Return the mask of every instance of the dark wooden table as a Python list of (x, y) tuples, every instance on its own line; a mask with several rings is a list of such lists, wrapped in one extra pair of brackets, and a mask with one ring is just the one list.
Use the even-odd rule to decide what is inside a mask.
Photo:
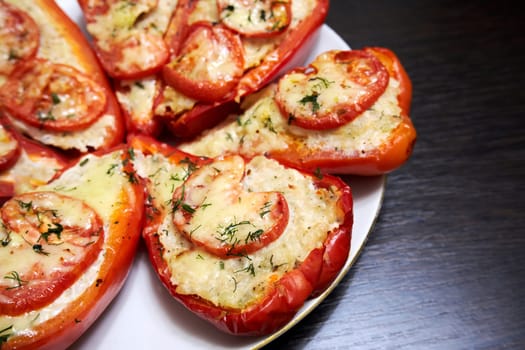
[(268, 349), (525, 349), (525, 167), (525, 16), (518, 1), (374, 0), (361, 1), (333, 0), (327, 20), (328, 24), (354, 48), (374, 45), (388, 47), (397, 53), (412, 79), (414, 91), (411, 116), (418, 132), (418, 140), (412, 157), (408, 163), (388, 176), (385, 198), (379, 218), (366, 246), (357, 262), (331, 295), (314, 311), (288, 332), (269, 345)]

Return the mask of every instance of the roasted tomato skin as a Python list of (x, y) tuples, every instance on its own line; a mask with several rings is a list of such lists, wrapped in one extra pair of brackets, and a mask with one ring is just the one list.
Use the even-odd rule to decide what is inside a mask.
[(0, 75), (9, 75), (12, 71), (19, 63), (32, 58), (38, 51), (40, 34), (38, 26), (30, 16), (25, 12), (2, 1), (0, 4), (0, 11), (4, 20), (3, 26), (0, 30), (0, 41), (4, 45), (8, 52), (2, 52), (2, 57), (0, 59)]
[[(213, 102), (222, 100), (234, 89), (243, 73), (244, 61), (242, 44), (238, 36), (234, 35), (229, 29), (219, 25), (213, 25), (208, 22), (201, 21), (193, 24), (188, 30), (188, 35), (181, 48), (179, 55), (163, 67), (162, 73), (165, 81), (186, 96), (205, 102)], [(214, 66), (220, 63), (221, 74), (215, 75), (214, 69), (208, 70), (209, 66)], [(205, 51), (197, 55), (193, 52)], [(203, 54), (212, 55), (208, 58)], [(226, 69), (225, 74), (221, 72)]]
[[(121, 200), (117, 203), (110, 219), (111, 223), (104, 245), (105, 249), (104, 259), (98, 273), (105, 277), (88, 286), (76, 300), (69, 304), (56, 316), (33, 328), (31, 333), (10, 337), (2, 345), (2, 350), (23, 349), (43, 349), (47, 350), (66, 349), (84, 333), (99, 317), (115, 297), (122, 287), (130, 271), (136, 252), (140, 236), (140, 229), (143, 223), (144, 193), (143, 187), (137, 182), (129, 182), (126, 189), (121, 192)], [(122, 150), (122, 160), (126, 171), (132, 173), (133, 169), (125, 144), (109, 150), (93, 152), (94, 156), (101, 156), (110, 152)], [(77, 166), (81, 159), (69, 163), (69, 167)]]
[(400, 87), (401, 91), (398, 95), (398, 102), (405, 115), (409, 115), (412, 97), (412, 83), (407, 73), (400, 60), (392, 50), (382, 47), (365, 47), (363, 50), (376, 56), (387, 69), (389, 72), (390, 76), (394, 77), (400, 81)]
[[(346, 262), (350, 249), (353, 220), (353, 202), (351, 190), (342, 180), (336, 177), (322, 174), (317, 175), (295, 168), (307, 176), (311, 177), (318, 188), (325, 188), (336, 187), (341, 193), (341, 197), (338, 202), (338, 206), (344, 216), (342, 224), (330, 233), (322, 246), (311, 251), (304, 260), (296, 268), (285, 273), (280, 279), (273, 281), (270, 290), (263, 299), (243, 310), (221, 308), (199, 297), (192, 295), (184, 295), (177, 293), (176, 287), (171, 282), (171, 277), (168, 266), (163, 257), (163, 247), (159, 238), (158, 227), (162, 220), (160, 216), (155, 216), (155, 210), (151, 211), (150, 215), (146, 214), (150, 218), (143, 231), (142, 235), (149, 253), (149, 259), (161, 281), (173, 297), (181, 302), (186, 308), (226, 333), (245, 336), (255, 336), (272, 333), (282, 327), (289, 322), (308, 298), (321, 294), (337, 277)], [(137, 136), (130, 139), (130, 146), (146, 153), (158, 152), (177, 161), (184, 158), (187, 154), (175, 148), (165, 144), (161, 144), (143, 136)], [(193, 158), (197, 165), (210, 163), (211, 159), (200, 158)]]
[(0, 180), (0, 205), (1, 205), (15, 194), (14, 184), (10, 181)]

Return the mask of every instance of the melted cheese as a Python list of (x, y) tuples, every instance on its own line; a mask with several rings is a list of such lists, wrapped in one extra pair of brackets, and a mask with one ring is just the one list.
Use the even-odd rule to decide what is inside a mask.
[[(115, 211), (121, 209), (119, 202), (122, 190), (128, 186), (128, 177), (121, 169), (121, 152), (118, 151), (98, 157), (91, 155), (87, 155), (75, 166), (64, 172), (58, 179), (47, 185), (41, 186), (37, 190), (48, 191), (55, 191), (84, 201), (99, 214), (103, 221), (104, 232), (111, 232), (110, 227), (112, 223), (111, 218)], [(65, 291), (54, 301), (41, 309), (26, 313), (19, 316), (10, 316), (0, 315), (0, 330), (12, 325), (12, 332), (16, 335), (21, 334), (32, 335), (31, 328), (50, 319), (58, 314), (70, 303), (81, 295), (87, 287), (95, 283), (98, 277), (99, 270), (103, 261), (105, 252), (103, 250), (97, 259), (73, 285)], [(0, 249), (9, 249), (9, 244), (5, 247), (0, 246)], [(14, 243), (20, 243), (19, 239)]]
[[(279, 80), (279, 100), (284, 102), (287, 110), (293, 115), (315, 118), (315, 114), (324, 115), (335, 113), (339, 105), (345, 105), (353, 106), (360, 113), (363, 109), (361, 106), (361, 101), (366, 100), (370, 94), (370, 90), (377, 85), (378, 79), (376, 75), (367, 76), (370, 81), (367, 83), (371, 88), (366, 88), (352, 79), (346, 76), (349, 67), (348, 63), (335, 61), (335, 51), (329, 51), (318, 56), (312, 64), (316, 68), (315, 73), (307, 74), (300, 72), (293, 72), (288, 74)], [(315, 96), (315, 106), (312, 101), (305, 103), (304, 98)]]
[(193, 10), (188, 18), (188, 24), (192, 24), (199, 21), (206, 21), (214, 23), (219, 23), (219, 17), (217, 5), (215, 0), (197, 0), (195, 6), (194, 10)]
[(63, 166), (53, 157), (30, 157), (26, 151), (22, 150), (17, 162), (9, 169), (1, 173), (0, 174), (0, 180), (14, 183), (14, 188), (15, 194), (19, 194), (32, 191), (37, 187), (47, 183)]
[(154, 100), (157, 94), (157, 86), (158, 80), (154, 77), (149, 77), (139, 80), (121, 81), (120, 84), (124, 89), (116, 92), (116, 96), (122, 108), (130, 114), (134, 120), (141, 121), (146, 121), (151, 120)]
[(246, 70), (252, 67), (255, 67), (261, 63), (269, 53), (277, 47), (282, 39), (281, 35), (276, 37), (264, 38), (249, 38), (243, 37), (242, 40), (244, 50), (245, 68)]
[(248, 2), (240, 0), (230, 0), (226, 1), (217, 1), (221, 9), (220, 16), (223, 23), (238, 32), (247, 35), (260, 35), (275, 34), (285, 29), (290, 23), (289, 1), (282, 0), (278, 2), (272, 1), (262, 1)]
[(256, 66), (259, 64), (265, 59), (270, 60), (275, 57), (275, 53), (271, 54), (274, 49), (278, 47), (281, 42), (286, 36), (288, 32), (293, 30), (312, 13), (317, 2), (313, 0), (292, 0), (292, 20), (286, 32), (277, 36), (266, 38), (250, 38), (244, 37), (242, 38), (245, 56), (245, 70)]
[(135, 157), (134, 164), (137, 174), (141, 177), (147, 179), (151, 184), (152, 195), (157, 207), (163, 210), (170, 210), (169, 206), (172, 198), (173, 192), (176, 188), (180, 186), (190, 173), (189, 169), (187, 164), (182, 164), (176, 165), (169, 162), (164, 156), (157, 154), (145, 156), (140, 151), (135, 151)]
[[(97, 242), (103, 237), (97, 232), (91, 232), (89, 236), (81, 237), (77, 236), (78, 244), (57, 238), (53, 235), (44, 239), (52, 244), (43, 244), (42, 254), (35, 253), (32, 245), (43, 241), (38, 231), (27, 231), (21, 232), (7, 231), (3, 223), (0, 227), (0, 240), (4, 242), (8, 241), (8, 245), (0, 249), (0, 276), (5, 276), (0, 282), (0, 288), (17, 288), (25, 283), (30, 289), (32, 285), (37, 287), (48, 277), (56, 273), (71, 273), (84, 257), (84, 246)], [(88, 230), (93, 227), (92, 222), (95, 213), (81, 201), (67, 197), (60, 197), (51, 192), (31, 197), (30, 206), (41, 208), (37, 220), (44, 222), (48, 219), (43, 211), (50, 208), (53, 212), (53, 218), (57, 218), (63, 227), (77, 227)], [(32, 269), (36, 266), (42, 271), (42, 275)], [(19, 207), (18, 203), (8, 202), (8, 205)], [(16, 279), (20, 276), (32, 276), (27, 279)], [(0, 295), (0, 299), (11, 300), (5, 296)]]
[(168, 27), (173, 12), (177, 6), (178, 0), (158, 0), (156, 8), (152, 10), (149, 14), (140, 20), (137, 24), (138, 28), (145, 29), (145, 28), (154, 27), (158, 31), (163, 34), (164, 34)]
[[(262, 157), (256, 157), (246, 165), (246, 175), (241, 184), (246, 192), (281, 192), (286, 198), (290, 213), (289, 222), (282, 235), (276, 240), (265, 247), (249, 255), (228, 259), (221, 259), (193, 246), (175, 227), (169, 209), (159, 205), (168, 202), (177, 184), (172, 182), (163, 183), (163, 180), (176, 177), (184, 173), (184, 169), (167, 163), (161, 156), (135, 157), (139, 173), (150, 178), (148, 190), (163, 213), (164, 219), (159, 228), (159, 237), (164, 249), (163, 257), (169, 266), (172, 283), (177, 286), (176, 291), (181, 294), (197, 295), (221, 307), (244, 308), (260, 300), (265, 294), (270, 283), (281, 277), (303, 260), (311, 250), (321, 246), (330, 231), (342, 224), (343, 217), (337, 206), (338, 193), (337, 189), (319, 189), (314, 186), (311, 180), (295, 170), (285, 168), (276, 162)], [(224, 200), (218, 196), (205, 200), (209, 204), (205, 210), (210, 210), (224, 206)], [(215, 225), (217, 219), (212, 215), (204, 215), (199, 218), (204, 226)]]
[(275, 53), (271, 54), (274, 49), (278, 47), (281, 42), (286, 36), (288, 32), (293, 30), (306, 18), (310, 16), (315, 7), (316, 1), (312, 0), (292, 0), (292, 20), (286, 32), (280, 35), (267, 38), (252, 38), (242, 37), (243, 47), (244, 45), (245, 63), (245, 69), (255, 67), (261, 63), (264, 59), (268, 60), (275, 56)]
[(65, 150), (72, 149), (76, 149), (82, 152), (86, 152), (92, 149), (97, 149), (105, 144), (107, 140), (115, 131), (115, 115), (105, 114), (87, 128), (79, 131), (71, 132), (54, 132), (42, 130), (24, 123), (11, 117), (8, 118), (16, 128), (32, 138), (41, 142), (47, 145), (51, 145)]
[[(137, 67), (144, 67), (144, 69), (148, 69), (150, 67), (154, 67), (157, 63), (157, 56), (152, 54), (152, 53), (165, 48), (165, 44), (160, 37), (152, 40), (151, 36), (149, 34), (142, 32), (138, 32), (121, 43), (120, 52), (123, 56), (118, 60), (115, 65), (118, 69), (124, 72), (131, 71)], [(138, 46), (137, 43), (141, 43)]]
[[(137, 81), (146, 88), (142, 89), (134, 83), (129, 85), (131, 90), (124, 92), (118, 92), (117, 96), (121, 104), (133, 117), (139, 120), (148, 116), (153, 105), (155, 96), (152, 85), (149, 79)], [(247, 70), (260, 64), (280, 43), (283, 39), (285, 34), (269, 38), (241, 38), (244, 49), (244, 69)], [(191, 109), (197, 101), (186, 96), (169, 87), (163, 93), (162, 101), (154, 110), (154, 115), (171, 117)], [(136, 24), (138, 28), (145, 29), (149, 27), (154, 23), (156, 28), (162, 32), (166, 30), (170, 16), (178, 1), (159, 1), (157, 9), (147, 14)], [(220, 22), (216, 0), (199, 0), (195, 2), (195, 7), (188, 19), (189, 24), (199, 21)], [(290, 29), (295, 27), (311, 13), (315, 5), (315, 0), (293, 0), (292, 5), (292, 21), (290, 25)], [(100, 18), (94, 23), (88, 24), (92, 34), (102, 36), (114, 30), (109, 13)], [(212, 71), (218, 71), (219, 68), (206, 65)], [(133, 56), (133, 61), (137, 60), (137, 56)]]
[(0, 157), (2, 157), (8, 154), (14, 150), (18, 147), (18, 143), (5, 129), (1, 124), (0, 127)]
[[(104, 15), (97, 17), (95, 22), (88, 24), (89, 31), (99, 40), (98, 43), (102, 49), (109, 47), (112, 40), (119, 39), (124, 39), (128, 37), (132, 34), (140, 36), (146, 33), (162, 36), (166, 32), (171, 16), (177, 5), (178, 0), (159, 0), (156, 7), (150, 10), (142, 7), (141, 11), (148, 10), (140, 16), (140, 20), (133, 22), (131, 27), (127, 28), (121, 24), (125, 19), (120, 18), (126, 11), (110, 11)], [(130, 88), (124, 91), (118, 91), (116, 94), (119, 104), (138, 122), (150, 120), (153, 113), (153, 107), (157, 91), (157, 79), (153, 77), (148, 77), (142, 79), (123, 82), (123, 85)], [(119, 67), (124, 70), (126, 66), (132, 66), (135, 62), (146, 61), (153, 58), (149, 51), (144, 46), (138, 54), (136, 50), (123, 50), (124, 58), (122, 63)], [(118, 37), (112, 36), (108, 36), (109, 33), (117, 33)], [(137, 19), (137, 17), (128, 14), (128, 18), (132, 18)], [(115, 2), (112, 7), (115, 8), (119, 3)], [(131, 6), (127, 11), (133, 10)], [(116, 17), (112, 17), (117, 13)]]
[[(167, 29), (171, 15), (177, 4), (178, 0), (159, 0), (156, 6), (152, 3), (147, 4), (135, 3), (123, 0), (119, 1), (111, 2), (109, 10), (105, 13), (96, 16), (94, 21), (87, 24), (87, 31), (97, 39), (97, 45), (103, 50), (110, 50), (112, 43), (126, 40), (128, 38), (137, 35), (139, 36), (145, 33), (161, 37)], [(147, 55), (141, 55), (140, 58), (136, 57), (131, 57), (134, 59), (147, 59)]]
[(321, 152), (325, 151), (332, 152), (336, 150), (343, 155), (350, 155), (363, 154), (380, 146), (390, 137), (391, 133), (401, 122), (401, 110), (398, 104), (399, 82), (391, 78), (384, 94), (377, 100), (373, 106), (351, 122), (345, 125), (335, 129), (320, 131), (303, 129), (296, 126), (289, 126), (287, 120), (282, 115), (273, 97), (275, 86), (270, 86), (267, 91), (260, 94), (264, 96), (239, 116), (233, 116), (218, 126), (210, 130), (194, 141), (181, 145), (181, 149), (187, 152), (203, 156), (214, 157), (226, 153), (238, 153), (249, 156), (271, 151), (284, 151), (289, 147), (298, 143), (308, 149)]
[[(274, 209), (279, 202), (278, 194), (274, 192), (245, 192), (238, 184), (244, 173), (244, 162), (241, 157), (237, 156), (223, 159), (202, 167), (194, 172), (191, 178), (184, 183), (184, 193), (180, 193), (180, 196), (184, 195), (184, 205), (189, 205), (194, 210), (190, 218), (186, 217), (187, 213), (183, 207), (172, 214), (179, 230), (183, 230), (190, 235), (192, 240), (203, 242), (208, 246), (217, 249), (235, 249), (242, 245), (246, 245), (257, 240), (258, 237), (272, 229), (281, 220), (279, 209)], [(213, 203), (221, 203), (221, 205), (213, 205)]]
[(233, 80), (241, 67), (237, 67), (237, 62), (231, 49), (222, 41), (215, 38), (215, 35), (210, 33), (214, 29), (206, 29), (193, 32), (189, 39), (190, 44), (185, 47), (189, 49), (183, 52), (176, 61), (172, 61), (169, 65), (175, 65), (174, 69), (178, 69), (179, 63), (184, 70), (184, 74), (191, 80), (196, 80), (199, 84), (201, 79), (209, 80), (213, 82), (229, 81)]
[(170, 86), (166, 86), (163, 91), (162, 102), (158, 104), (155, 110), (155, 115), (164, 116), (168, 116), (177, 115), (183, 112), (191, 109), (197, 102), (197, 100), (190, 98), (179, 92)]
[[(85, 61), (79, 60), (75, 52), (75, 47), (76, 43), (64, 40), (66, 28), (55, 25), (56, 22), (49, 20), (49, 15), (44, 12), (39, 6), (35, 6), (31, 1), (26, 1), (8, 0), (9, 3), (23, 10), (34, 19), (38, 26), (40, 31), (40, 45), (37, 53), (37, 57), (43, 58), (55, 63), (59, 63), (71, 66), (82, 72), (87, 72), (88, 68)], [(81, 131), (64, 133), (44, 131), (21, 122), (10, 118), (16, 128), (22, 132), (27, 134), (32, 138), (45, 144), (54, 146), (65, 150), (72, 149), (76, 149), (82, 152), (86, 152), (90, 149), (96, 149), (104, 145), (109, 135), (114, 134), (115, 124), (115, 115), (106, 114), (101, 117), (93, 124)]]

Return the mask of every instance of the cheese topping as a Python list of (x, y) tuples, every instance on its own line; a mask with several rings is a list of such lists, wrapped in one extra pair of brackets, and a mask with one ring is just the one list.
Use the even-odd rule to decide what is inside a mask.
[(233, 156), (218, 160), (195, 171), (185, 183), (175, 191), (173, 209), (173, 217), (178, 230), (189, 236), (191, 241), (204, 246), (206, 250), (218, 255), (231, 256), (248, 252), (259, 248), (255, 245), (270, 236), (272, 240), (280, 235), (279, 229), (287, 220), (287, 212), (281, 208), (281, 198), (277, 192), (248, 192), (240, 185), (244, 172), (244, 160), (238, 156)]
[[(159, 50), (159, 44), (163, 46), (163, 42), (160, 39), (156, 41), (150, 39), (147, 33), (139, 32), (134, 34), (134, 36), (124, 43), (122, 50), (122, 59), (118, 61), (116, 65), (123, 71), (127, 71), (132, 69), (137, 66), (144, 67), (151, 67), (156, 64), (156, 56), (152, 55), (152, 52)], [(140, 46), (136, 44), (140, 42)]]
[(115, 127), (115, 115), (105, 114), (94, 123), (87, 128), (79, 131), (69, 132), (57, 132), (45, 131), (35, 127), (26, 124), (9, 116), (9, 119), (17, 129), (27, 134), (32, 138), (41, 142), (47, 145), (51, 145), (63, 149), (76, 149), (82, 152), (86, 152), (92, 149), (96, 149), (102, 146), (106, 143), (109, 136), (114, 133)]
[[(171, 15), (177, 4), (177, 0), (164, 0), (145, 2), (134, 2), (123, 0), (111, 2), (108, 11), (102, 14), (95, 16), (94, 21), (87, 24), (87, 29), (97, 40), (97, 45), (103, 50), (110, 50), (114, 42), (122, 42), (133, 36), (145, 34), (162, 37), (169, 23)], [(147, 58), (146, 56), (141, 56), (141, 58)]]
[[(112, 218), (116, 212), (123, 210), (122, 203), (118, 203), (122, 197), (122, 191), (128, 187), (128, 175), (122, 169), (121, 150), (98, 157), (91, 155), (87, 155), (75, 166), (65, 171), (58, 179), (47, 185), (41, 186), (36, 190), (57, 192), (83, 201), (93, 209), (102, 219), (104, 232), (111, 232)], [(10, 316), (0, 315), (0, 329), (11, 327), (10, 332), (16, 335), (21, 334), (32, 335), (31, 328), (50, 319), (58, 314), (70, 303), (81, 295), (87, 287), (95, 283), (104, 258), (105, 253), (104, 249), (99, 255), (97, 259), (80, 277), (75, 283), (50, 304), (40, 309), (29, 312), (19, 316)], [(13, 234), (13, 244), (22, 243)], [(9, 249), (11, 242), (6, 246), (0, 245), (0, 250)], [(22, 264), (24, 260), (17, 259), (17, 264)], [(105, 235), (106, 241), (109, 235)]]
[(157, 93), (158, 80), (154, 77), (150, 77), (139, 80), (133, 80), (121, 81), (120, 85), (124, 89), (116, 91), (116, 96), (122, 108), (137, 121), (150, 121), (153, 110), (153, 103)]
[[(304, 260), (311, 250), (321, 246), (330, 231), (338, 227), (344, 219), (337, 203), (339, 197), (338, 188), (316, 188), (311, 179), (292, 169), (287, 169), (276, 162), (262, 157), (256, 157), (246, 164), (245, 176), (240, 183), (247, 192), (279, 192), (283, 194), (289, 206), (289, 222), (281, 236), (276, 240), (265, 247), (247, 255), (226, 259), (222, 259), (194, 246), (176, 229), (169, 208), (164, 207), (170, 200), (173, 190), (165, 191), (183, 183), (179, 175), (185, 174), (185, 168), (167, 163), (168, 160), (160, 156), (144, 156), (137, 153), (135, 160), (140, 175), (149, 178), (148, 190), (157, 206), (163, 212), (164, 219), (158, 230), (160, 240), (164, 248), (163, 257), (166, 261), (170, 270), (172, 283), (177, 286), (176, 293), (199, 296), (221, 307), (244, 308), (259, 301), (265, 294), (273, 281), (277, 280)], [(206, 211), (216, 207), (219, 213), (224, 201), (217, 197), (212, 198), (208, 197)], [(217, 224), (215, 215), (203, 215), (200, 219), (203, 225), (210, 226)], [(178, 177), (181, 181), (173, 182)]]
[[(35, 192), (20, 195), (11, 199), (4, 204), (2, 210), (3, 221), (0, 225), (0, 239), (3, 247), (0, 251), (0, 276), (4, 277), (0, 282), (0, 289), (6, 289), (0, 295), (0, 302), (7, 304), (12, 303), (17, 304), (18, 288), (22, 288), (22, 293), (27, 293), (27, 288), (34, 289), (33, 293), (39, 293), (49, 283), (48, 279), (58, 280), (58, 284), (71, 282), (71, 274), (77, 274), (78, 265), (87, 263), (85, 259), (90, 250), (96, 251), (103, 236), (96, 214), (92, 209), (85, 205), (83, 201), (66, 196), (59, 195), (55, 192)], [(38, 295), (31, 296), (36, 300), (46, 296)], [(55, 289), (51, 285), (49, 290), (45, 289), (49, 293), (53, 293)]]
[(37, 187), (47, 183), (63, 166), (53, 157), (30, 157), (26, 151), (23, 148), (16, 163), (6, 171), (0, 173), (0, 181), (5, 181), (14, 183), (14, 192), (17, 194), (33, 191)]
[[(367, 66), (368, 62), (364, 58), (345, 61), (336, 57), (338, 51), (327, 51), (316, 58), (312, 64), (316, 71), (311, 72), (293, 72), (286, 75), (278, 81), (279, 92), (277, 97), (288, 112), (295, 116), (308, 119), (315, 119), (319, 115), (337, 114), (339, 106), (349, 106), (359, 112), (363, 111), (362, 103), (375, 96), (372, 91), (378, 88), (378, 94), (383, 92), (379, 88), (385, 86), (387, 79), (381, 79), (389, 76), (387, 71), (373, 71)], [(359, 80), (367, 80), (365, 83)]]
[(289, 1), (285, 0), (277, 1), (267, 1), (223, 0), (217, 0), (221, 10), (220, 15), (221, 21), (229, 27), (243, 34), (247, 35), (274, 34), (280, 31), (290, 23), (289, 11)]
[(173, 69), (183, 69), (185, 78), (198, 81), (199, 84), (201, 80), (216, 82), (228, 82), (237, 78), (240, 69), (242, 75), (243, 66), (238, 66), (239, 61), (235, 56), (237, 52), (233, 47), (234, 43), (230, 42), (228, 37), (223, 37), (223, 30), (217, 30), (211, 27), (199, 27), (196, 31), (192, 32), (181, 53), (176, 60), (171, 62), (169, 66), (174, 66)]
[(170, 86), (165, 86), (164, 90), (163, 88), (162, 102), (157, 105), (155, 109), (155, 115), (164, 116), (171, 117), (169, 116), (177, 115), (183, 112), (191, 109), (198, 101), (186, 96)]
[(0, 127), (0, 157), (5, 156), (14, 150), (18, 147), (18, 143), (16, 139), (9, 134), (1, 124)]
[[(151, 111), (154, 102), (155, 96), (152, 84), (148, 79), (135, 81), (129, 83), (130, 90), (118, 92), (117, 97), (122, 105), (133, 117), (139, 120), (148, 116), (147, 111)], [(261, 64), (266, 57), (276, 49), (286, 34), (282, 34), (268, 38), (249, 38), (242, 36), (241, 39), (244, 50), (244, 71)], [(162, 101), (154, 110), (154, 115), (172, 117), (191, 109), (197, 101), (186, 96), (168, 86), (164, 91)], [(169, 22), (169, 15), (177, 5), (177, 1), (160, 0), (157, 8), (143, 17), (137, 24), (141, 28), (149, 28), (154, 22), (156, 27), (161, 33), (165, 31)], [(220, 20), (216, 0), (196, 0), (193, 10), (188, 18), (189, 25), (199, 21), (206, 21), (217, 24)], [(289, 26), (290, 30), (295, 27), (313, 11), (315, 4), (315, 0), (293, 0), (292, 5), (292, 22)], [(110, 32), (111, 21), (109, 11), (106, 18), (101, 18), (88, 26), (97, 35)], [(208, 70), (220, 73), (219, 67), (206, 64)], [(226, 71), (230, 70), (224, 66), (220, 69)], [(132, 57), (135, 61), (138, 56)], [(143, 90), (140, 86), (144, 86)]]
[[(127, 89), (121, 91), (117, 91), (116, 96), (121, 106), (130, 114), (132, 118), (140, 122), (150, 120), (153, 113), (153, 107), (156, 97), (158, 80), (154, 77), (148, 77), (137, 80), (124, 81), (122, 84)], [(144, 34), (153, 32), (157, 35), (161, 36), (166, 32), (171, 16), (177, 5), (178, 0), (158, 0), (157, 6), (148, 12), (141, 15), (140, 20), (134, 22), (135, 30), (133, 33), (142, 32), (139, 36)], [(115, 30), (110, 27), (117, 25), (113, 23), (109, 12), (97, 19), (97, 21), (88, 25), (93, 34), (98, 36), (100, 46), (109, 45), (109, 41), (114, 39), (107, 36), (109, 30)], [(124, 56), (122, 68), (133, 66), (138, 61), (154, 59), (146, 49), (140, 54), (135, 50), (124, 50)], [(127, 30), (130, 28), (122, 28), (121, 32)]]
[(369, 151), (375, 149), (388, 140), (392, 132), (401, 122), (401, 110), (398, 104), (397, 97), (399, 93), (399, 82), (392, 77), (384, 94), (366, 111), (351, 122), (338, 128), (324, 131), (310, 130), (288, 125), (287, 119), (283, 117), (273, 97), (275, 92), (275, 84), (259, 95), (267, 95), (254, 104), (239, 116), (232, 116), (221, 124), (205, 133), (196, 140), (179, 146), (183, 151), (202, 156), (214, 157), (226, 153), (238, 153), (248, 156), (259, 154), (270, 151), (285, 151), (289, 146), (298, 144), (315, 152), (336, 152), (345, 155), (365, 154)]
[(194, 9), (190, 14), (188, 18), (188, 24), (190, 25), (196, 22), (201, 21), (207, 21), (213, 23), (219, 23), (219, 17), (217, 5), (216, 0), (195, 0), (196, 2)]
[(277, 47), (282, 40), (282, 36), (275, 36), (277, 37), (261, 38), (251, 38), (243, 37), (242, 41), (244, 49), (245, 69), (246, 70), (252, 67), (255, 67), (260, 64), (269, 53)]
[[(55, 24), (56, 22), (49, 20), (49, 15), (40, 7), (35, 5), (29, 1), (6, 0), (11, 4), (21, 9), (31, 16), (37, 24), (40, 30), (40, 45), (37, 53), (37, 57), (43, 58), (55, 63), (59, 63), (67, 65), (77, 69), (82, 72), (87, 72), (86, 62), (80, 60), (75, 52), (80, 48), (75, 46), (79, 44), (63, 39), (68, 35), (62, 31), (67, 30)], [(96, 122), (84, 130), (72, 132), (54, 132), (44, 131), (26, 124), (8, 116), (18, 130), (29, 135), (30, 137), (43, 143), (63, 149), (76, 149), (82, 152), (86, 152), (91, 149), (96, 149), (105, 144), (108, 137), (115, 132), (115, 115), (105, 114), (100, 117)]]

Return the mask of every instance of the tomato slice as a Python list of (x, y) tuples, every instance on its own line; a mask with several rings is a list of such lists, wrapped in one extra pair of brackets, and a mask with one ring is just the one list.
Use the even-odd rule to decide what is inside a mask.
[(0, 104), (6, 107), (7, 111), (15, 117), (33, 126), (52, 131), (74, 131), (83, 129), (92, 124), (101, 116), (106, 107), (106, 97), (105, 90), (97, 83), (74, 68), (66, 65), (52, 63), (46, 60), (36, 59), (22, 64), (11, 74), (4, 88), (0, 93)]
[(206, 102), (214, 102), (225, 98), (237, 85), (244, 72), (244, 60), (242, 44), (238, 36), (225, 27), (200, 21), (193, 24), (189, 30), (189, 34), (181, 48), (180, 53), (163, 68), (163, 77), (168, 84), (189, 97)]
[(174, 191), (172, 202), (173, 208), (173, 221), (175, 225), (190, 241), (211, 253), (222, 258), (231, 258), (248, 255), (264, 247), (276, 239), (282, 234), (288, 223), (289, 214), (287, 202), (284, 196), (278, 192), (247, 192), (243, 187), (242, 182), (245, 172), (245, 162), (241, 156), (230, 156), (223, 159), (218, 159), (211, 163), (203, 166), (192, 173), (185, 183)]
[(0, 125), (0, 172), (9, 168), (15, 163), (19, 156), (21, 151), (20, 143), (18, 141), (16, 137), (1, 124)]
[(19, 62), (25, 61), (33, 57), (38, 49), (39, 45), (39, 28), (32, 18), (23, 11), (10, 5), (1, 0), (0, 5), (0, 74), (7, 75), (11, 73)]
[(291, 1), (283, 0), (217, 0), (219, 15), (222, 23), (229, 28), (247, 37), (267, 37), (277, 35), (283, 32), (289, 25), (291, 21)]
[(157, 9), (158, 0), (80, 0), (79, 3), (86, 18), (87, 29), (94, 39), (95, 50), (105, 71), (112, 77), (120, 79), (135, 79), (145, 77), (158, 71), (168, 59), (168, 48), (163, 39), (162, 34), (154, 25), (142, 25), (142, 20)]
[(399, 87), (400, 91), (398, 95), (398, 99), (399, 105), (402, 109), (404, 114), (409, 116), (412, 97), (412, 84), (408, 75), (401, 62), (394, 52), (389, 49), (381, 47), (365, 47), (363, 50), (377, 57), (387, 69), (391, 77), (395, 78), (400, 82)]
[(191, 14), (195, 9), (198, 3), (197, 1), (189, 0), (178, 0), (174, 13), (173, 13), (166, 31), (164, 35), (164, 40), (169, 47), (171, 58), (175, 57), (179, 53), (183, 43), (183, 40), (187, 37), (190, 26), (189, 23), (189, 18)]
[[(0, 266), (0, 315), (18, 315), (31, 310), (36, 310), (50, 303), (77, 280), (80, 275), (94, 262), (102, 248), (103, 240), (103, 223), (98, 214), (83, 201), (53, 192), (33, 192), (16, 196), (5, 203), (0, 212), (3, 223), (0, 227), (0, 258), (3, 262)], [(21, 259), (12, 259), (13, 254)]]
[(167, 47), (161, 36), (151, 34), (142, 32), (139, 32), (132, 35), (127, 36), (117, 41), (112, 42), (110, 48), (106, 50), (99, 48), (96, 52), (100, 60), (103, 67), (110, 76), (119, 79), (135, 79), (145, 77), (158, 71), (168, 59), (169, 55)]
[(382, 63), (373, 55), (364, 51), (337, 51), (333, 50), (319, 55), (309, 67), (297, 69), (287, 74), (279, 80), (276, 99), (284, 117), (288, 119), (288, 123), (308, 129), (321, 130), (336, 128), (350, 122), (370, 107), (384, 93), (389, 81), (389, 73)]

